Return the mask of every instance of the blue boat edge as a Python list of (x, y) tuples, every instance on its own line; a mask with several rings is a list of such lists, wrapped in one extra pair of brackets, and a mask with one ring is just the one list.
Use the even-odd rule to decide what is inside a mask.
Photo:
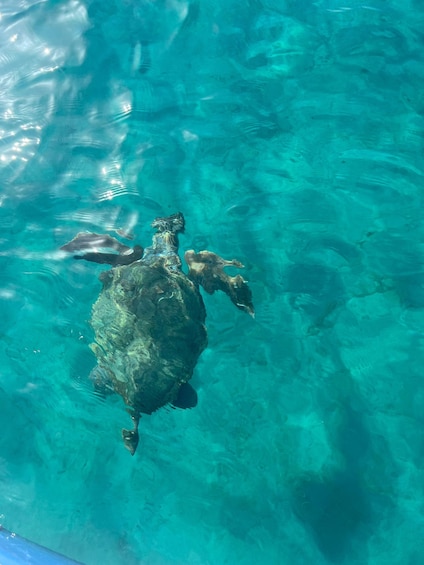
[(85, 565), (81, 562), (76, 561), (26, 539), (6, 529), (0, 525), (0, 561), (1, 565), (20, 565), (24, 564), (39, 565)]

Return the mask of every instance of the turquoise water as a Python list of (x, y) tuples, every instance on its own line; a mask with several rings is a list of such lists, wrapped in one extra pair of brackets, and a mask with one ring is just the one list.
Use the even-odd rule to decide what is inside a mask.
[[(2, 0), (0, 4), (0, 225), (1, 229), (0, 470), (0, 522), (9, 529), (89, 565), (225, 565), (281, 564), (418, 565), (424, 561), (423, 514), (423, 331), (424, 285), (423, 256), (424, 6), (417, 0), (320, 0), (103, 0)], [(225, 295), (205, 296), (209, 342), (191, 381), (199, 394), (198, 406), (192, 410), (162, 409), (140, 423), (140, 446), (134, 458), (123, 447), (119, 430), (131, 423), (119, 396), (103, 400), (94, 394), (88, 375), (96, 362), (89, 346), (94, 336), (87, 320), (101, 287), (97, 277), (106, 267), (65, 258), (57, 249), (80, 231), (131, 233), (142, 246), (150, 243), (152, 218), (181, 210), (188, 224), (180, 248), (208, 249), (243, 261), (257, 310), (255, 321), (234, 308)]]

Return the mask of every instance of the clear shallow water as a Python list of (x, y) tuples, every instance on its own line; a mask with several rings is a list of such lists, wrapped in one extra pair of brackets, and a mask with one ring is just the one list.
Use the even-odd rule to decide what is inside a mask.
[[(253, 2), (121, 1), (2, 1), (0, 9), (0, 224), (1, 228), (0, 513), (3, 526), (88, 564), (223, 565), (326, 563), (416, 565), (424, 555), (422, 504), (423, 310), (422, 200), (423, 164), (423, 9), (419, 2), (298, 2), (267, 0)], [(103, 267), (66, 260), (56, 250), (78, 232), (124, 230), (144, 245), (150, 240), (151, 218), (181, 210), (188, 221), (181, 248), (205, 248), (244, 261), (258, 311), (255, 322), (232, 307), (225, 296), (207, 297), (209, 341), (192, 381), (200, 397), (196, 410), (162, 410), (142, 420), (140, 448), (133, 459), (121, 445), (120, 430), (129, 420), (118, 396), (101, 402), (94, 394), (87, 376), (92, 368), (90, 310), (101, 286), (97, 278)]]

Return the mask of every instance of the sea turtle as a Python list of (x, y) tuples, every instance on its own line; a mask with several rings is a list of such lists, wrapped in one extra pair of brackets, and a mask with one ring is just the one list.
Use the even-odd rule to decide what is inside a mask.
[[(156, 229), (151, 246), (143, 250), (138, 245), (131, 249), (110, 236), (91, 233), (81, 233), (60, 249), (69, 252), (83, 252), (74, 258), (113, 265), (112, 269), (102, 272), (99, 277), (104, 286), (92, 309), (91, 325), (95, 335), (95, 342), (90, 346), (97, 359), (97, 365), (90, 374), (96, 388), (104, 393), (115, 392), (123, 398), (134, 423), (133, 430), (122, 430), (124, 444), (133, 455), (139, 442), (138, 425), (141, 414), (150, 414), (166, 404), (182, 407), (191, 407), (197, 404), (197, 394), (188, 383), (200, 355), (207, 345), (207, 335), (205, 325), (206, 312), (199, 285), (211, 294), (217, 290), (224, 291), (238, 308), (254, 316), (251, 290), (241, 275), (229, 276), (222, 269), (228, 266), (243, 268), (242, 264), (235, 260), (227, 261), (209, 251), (187, 251), (184, 256), (188, 266), (187, 276), (182, 270), (178, 250), (178, 234), (184, 231), (185, 221), (181, 212), (167, 217), (156, 218), (151, 225)], [(99, 252), (100, 247), (114, 252)]]

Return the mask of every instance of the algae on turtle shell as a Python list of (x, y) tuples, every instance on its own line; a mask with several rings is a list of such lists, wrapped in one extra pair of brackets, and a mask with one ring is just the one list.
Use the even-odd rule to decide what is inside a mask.
[[(189, 269), (188, 275), (183, 273), (178, 252), (178, 234), (184, 231), (184, 216), (180, 213), (165, 218), (158, 218), (151, 224), (157, 231), (153, 238), (152, 246), (145, 249), (141, 258), (135, 253), (133, 262), (127, 263), (133, 251), (110, 237), (96, 234), (80, 234), (64, 247), (65, 251), (88, 251), (77, 258), (115, 265), (113, 269), (100, 273), (103, 288), (92, 310), (91, 324), (95, 335), (95, 343), (90, 344), (98, 363), (91, 373), (91, 378), (99, 391), (119, 394), (123, 399), (134, 422), (133, 430), (122, 430), (124, 445), (134, 454), (138, 444), (138, 425), (141, 414), (150, 414), (166, 404), (182, 405), (181, 393), (190, 389), (189, 381), (200, 355), (207, 345), (207, 335), (205, 325), (206, 311), (199, 289), (200, 284), (211, 294), (217, 290), (225, 291), (237, 307), (254, 316), (251, 292), (246, 282), (240, 275), (231, 278), (222, 269), (227, 266), (244, 267), (237, 260), (227, 261), (208, 251), (187, 251), (185, 256)], [(117, 250), (118, 254), (96, 252), (100, 240), (105, 248)], [(191, 405), (195, 405), (197, 395), (191, 390)], [(94, 243), (90, 247), (90, 235)]]

